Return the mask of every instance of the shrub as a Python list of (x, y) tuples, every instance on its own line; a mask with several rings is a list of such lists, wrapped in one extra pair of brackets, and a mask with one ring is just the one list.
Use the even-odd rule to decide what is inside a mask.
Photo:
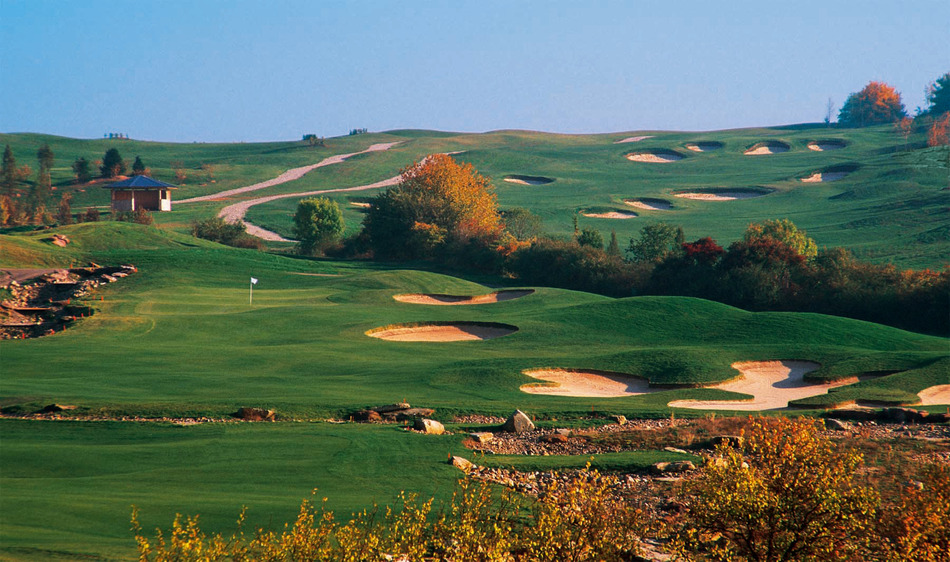
[(298, 204), (294, 217), (294, 235), (299, 242), (299, 252), (304, 255), (312, 255), (323, 252), (327, 247), (337, 242), (345, 229), (342, 212), (336, 202), (324, 197), (302, 199)]
[(201, 221), (196, 221), (192, 227), (192, 235), (196, 237), (217, 242), (234, 247), (262, 250), (263, 246), (262, 241), (246, 233), (246, 227), (243, 222), (230, 223), (218, 216)]

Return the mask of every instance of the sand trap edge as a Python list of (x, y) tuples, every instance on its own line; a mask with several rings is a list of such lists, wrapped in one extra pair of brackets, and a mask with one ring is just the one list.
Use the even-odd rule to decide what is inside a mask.
[[(435, 321), (431, 322), (414, 322), (394, 324), (379, 327), (368, 330), (363, 333), (367, 336), (388, 341), (415, 342), (445, 342), (468, 341), (483, 341), (507, 336), (519, 331), (519, 327), (508, 324), (489, 322), (451, 321)], [(430, 338), (421, 337), (421, 334), (439, 332), (439, 328), (454, 329), (461, 333), (470, 333), (474, 337)], [(401, 336), (410, 336), (420, 334), (418, 338), (404, 338)]]
[(766, 155), (782, 153), (791, 151), (791, 147), (789, 144), (782, 141), (765, 141), (754, 144), (746, 149), (743, 153), (745, 155)]
[(497, 291), (483, 295), (468, 296), (433, 293), (410, 293), (393, 295), (393, 299), (397, 301), (412, 304), (435, 305), (439, 306), (446, 305), (471, 305), (490, 304), (518, 299), (535, 293), (535, 289), (514, 289)]
[(551, 178), (542, 176), (516, 175), (512, 174), (502, 177), (503, 181), (523, 185), (545, 185), (556, 182), (555, 178)]
[[(670, 389), (666, 388), (652, 388), (648, 378), (627, 373), (603, 370), (553, 367), (523, 369), (521, 374), (541, 381), (519, 385), (519, 390), (528, 394), (583, 398), (619, 398), (633, 396), (639, 396)], [(605, 391), (602, 387), (598, 388), (597, 382), (604, 385), (604, 381), (590, 381), (591, 378), (605, 379), (617, 385), (626, 385), (627, 389), (632, 387), (636, 390), (612, 391)], [(551, 378), (556, 378), (574, 375), (580, 380), (566, 386), (560, 382), (549, 380)]]
[(624, 155), (627, 160), (645, 163), (671, 163), (680, 161), (686, 158), (686, 155), (670, 149), (649, 149), (631, 152)]
[(750, 199), (766, 196), (776, 192), (776, 189), (766, 188), (700, 188), (698, 189), (677, 191), (673, 192), (674, 197), (693, 200), (706, 201), (726, 201)]
[(623, 203), (632, 207), (640, 209), (656, 211), (668, 211), (673, 209), (673, 203), (665, 199), (643, 197), (645, 198), (632, 198), (624, 199)]

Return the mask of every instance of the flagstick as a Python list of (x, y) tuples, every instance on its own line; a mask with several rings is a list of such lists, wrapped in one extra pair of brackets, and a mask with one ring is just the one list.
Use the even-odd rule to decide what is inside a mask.
[(249, 305), (252, 305), (253, 301), (253, 281), (251, 281), (250, 284), (249, 303)]

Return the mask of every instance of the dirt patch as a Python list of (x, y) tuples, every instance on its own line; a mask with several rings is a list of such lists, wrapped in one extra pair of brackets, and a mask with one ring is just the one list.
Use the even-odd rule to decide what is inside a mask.
[(717, 410), (732, 410), (755, 411), (787, 408), (790, 401), (828, 393), (829, 389), (858, 382), (857, 377), (826, 383), (816, 383), (805, 381), (804, 375), (821, 367), (817, 363), (806, 361), (753, 361), (735, 363), (731, 366), (740, 372), (740, 377), (733, 380), (706, 387), (753, 395), (752, 400), (710, 400), (706, 401), (694, 400), (677, 400), (669, 403), (669, 407)]
[(701, 142), (686, 144), (685, 147), (689, 150), (696, 152), (707, 152), (722, 149), (724, 144), (720, 142), (711, 141), (706, 142)]
[(918, 395), (921, 400), (920, 405), (950, 405), (950, 384), (946, 385), (939, 385), (930, 387), (919, 392)]
[(668, 150), (652, 150), (630, 153), (624, 156), (629, 160), (637, 162), (654, 163), (672, 163), (683, 159), (684, 155), (674, 151)]
[(532, 288), (528, 290), (512, 290), (500, 291), (484, 295), (472, 296), (466, 296), (439, 294), (406, 294), (394, 295), (394, 299), (400, 302), (415, 304), (432, 305), (468, 305), (487, 304), (500, 302), (517, 299), (531, 294), (535, 292)]
[(590, 211), (581, 213), (583, 216), (591, 218), (614, 219), (628, 219), (635, 218), (638, 216), (636, 212), (629, 211), (613, 210), (615, 211), (595, 212)]
[(635, 136), (627, 137), (623, 139), (615, 141), (614, 144), (627, 143), (636, 142), (655, 137), (652, 135), (648, 135), (644, 136)]
[(463, 322), (433, 322), (408, 325), (395, 325), (379, 328), (365, 332), (368, 336), (389, 341), (412, 342), (443, 342), (485, 340), (493, 339), (509, 335), (519, 330), (516, 326), (497, 323)]
[(664, 199), (650, 198), (641, 198), (637, 199), (625, 199), (623, 202), (628, 205), (645, 210), (662, 211), (667, 211), (672, 209), (672, 204), (668, 201)]
[(552, 178), (537, 176), (514, 175), (508, 175), (503, 178), (503, 181), (523, 185), (545, 185), (556, 181)]
[(759, 143), (754, 145), (744, 152), (745, 155), (766, 155), (787, 152), (790, 150), (790, 146), (782, 142), (774, 141), (769, 141), (767, 142)]
[(551, 384), (544, 384), (532, 383), (521, 386), (519, 390), (531, 394), (535, 394), (580, 397), (613, 397), (636, 396), (658, 391), (650, 388), (648, 380), (628, 374), (604, 371), (551, 368), (522, 371), (526, 375), (544, 381)]
[(848, 144), (844, 141), (838, 140), (822, 140), (820, 141), (815, 141), (808, 143), (807, 147), (813, 151), (821, 151), (836, 150), (845, 148)]
[(759, 189), (732, 189), (724, 188), (720, 189), (714, 188), (704, 189), (674, 193), (675, 197), (687, 199), (709, 201), (729, 201), (754, 198), (763, 196), (773, 192), (769, 190)]

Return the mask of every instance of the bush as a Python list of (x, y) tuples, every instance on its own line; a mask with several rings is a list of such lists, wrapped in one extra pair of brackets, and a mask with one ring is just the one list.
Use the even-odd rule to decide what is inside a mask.
[(304, 255), (312, 255), (323, 252), (327, 248), (337, 242), (345, 229), (342, 212), (336, 202), (324, 197), (319, 197), (301, 200), (298, 204), (294, 217), (294, 235), (299, 242), (299, 252)]
[(196, 237), (217, 242), (234, 247), (263, 250), (263, 243), (257, 238), (247, 234), (246, 227), (243, 222), (230, 223), (218, 216), (193, 223), (192, 230), (192, 235)]
[(862, 127), (896, 122), (907, 115), (899, 93), (892, 87), (885, 83), (872, 81), (859, 92), (853, 93), (849, 96), (839, 113), (838, 121), (839, 125), (850, 127)]

